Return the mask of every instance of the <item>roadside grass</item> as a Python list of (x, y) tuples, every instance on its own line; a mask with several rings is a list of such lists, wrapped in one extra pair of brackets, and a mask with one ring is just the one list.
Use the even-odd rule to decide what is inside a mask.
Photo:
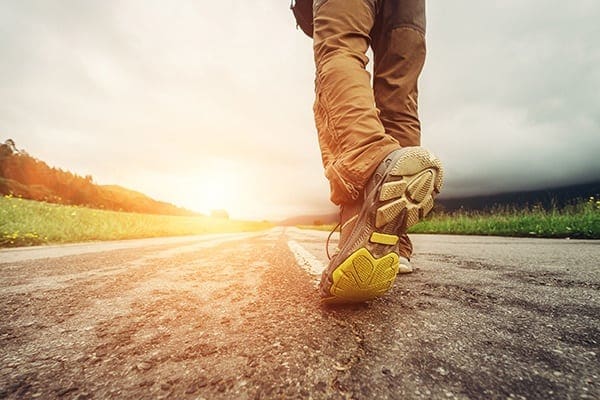
[(10, 196), (0, 196), (0, 247), (28, 246), (45, 244), (126, 239), (233, 232), (253, 231), (270, 228), (273, 224), (266, 222), (240, 221), (202, 216), (195, 217), (140, 214), (109, 211), (72, 206), (67, 206), (27, 200)]
[[(591, 197), (560, 209), (555, 208), (547, 210), (539, 206), (522, 209), (507, 207), (494, 207), (491, 211), (482, 212), (466, 211), (462, 210), (450, 213), (440, 212), (433, 213), (418, 224), (409, 229), (409, 233), (446, 234), (510, 236), (519, 237), (562, 238), (587, 239), (600, 239), (600, 199)], [(301, 228), (310, 229), (329, 230), (333, 229), (333, 225), (322, 225), (320, 226), (298, 226)]]

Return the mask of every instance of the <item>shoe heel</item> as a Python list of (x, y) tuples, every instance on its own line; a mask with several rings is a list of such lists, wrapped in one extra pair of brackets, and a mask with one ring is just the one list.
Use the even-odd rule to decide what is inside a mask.
[(332, 284), (330, 289), (330, 293), (332, 297), (324, 298), (322, 302), (329, 303), (344, 303), (361, 302), (381, 296), (391, 288), (394, 282), (399, 269), (399, 258), (397, 254), (393, 252), (385, 255), (380, 258), (375, 258), (364, 246), (353, 253), (341, 264), (332, 272)]
[(429, 213), (433, 207), (433, 199), (440, 191), (443, 184), (443, 168), (439, 159), (422, 147), (406, 148), (404, 152), (396, 161), (394, 166), (390, 171), (390, 176), (396, 179), (383, 184), (379, 194), (379, 200), (385, 204), (377, 209), (375, 225), (378, 229), (394, 221), (406, 210), (406, 217), (405, 230), (417, 223)]

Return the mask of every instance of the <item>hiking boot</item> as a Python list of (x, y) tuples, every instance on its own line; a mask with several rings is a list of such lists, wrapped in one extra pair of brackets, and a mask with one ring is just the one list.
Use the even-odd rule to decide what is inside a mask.
[[(403, 235), (409, 227), (415, 224), (433, 208), (433, 199), (440, 191), (443, 180), (442, 162), (423, 147), (406, 147), (390, 153), (381, 163), (367, 183), (364, 189), (360, 210), (354, 220), (343, 221), (339, 250), (330, 261), (328, 268), (322, 274), (320, 285), (320, 293), (324, 303), (349, 303), (366, 301), (382, 295), (390, 289), (400, 268), (400, 258), (398, 254), (398, 246), (399, 236)], [(402, 257), (402, 265), (412, 269), (408, 260)]]
[[(362, 200), (341, 206), (340, 219), (340, 237), (337, 249), (334, 253), (336, 255), (348, 240), (354, 228), (363, 204)], [(412, 273), (414, 270), (410, 262), (409, 258), (401, 256), (407, 253), (409, 257), (412, 252), (412, 246), (409, 239), (400, 235), (395, 251), (399, 256), (399, 261), (398, 274), (403, 274)], [(329, 245), (329, 239), (328, 237), (327, 249)]]
[(398, 273), (401, 274), (412, 273), (414, 270), (410, 262), (410, 257), (412, 256), (413, 248), (411, 241), (407, 234), (400, 234), (396, 250), (399, 257), (399, 269)]
[(406, 274), (414, 272), (414, 270), (411, 263), (409, 259), (405, 258), (406, 257), (399, 256), (399, 261), (398, 274)]

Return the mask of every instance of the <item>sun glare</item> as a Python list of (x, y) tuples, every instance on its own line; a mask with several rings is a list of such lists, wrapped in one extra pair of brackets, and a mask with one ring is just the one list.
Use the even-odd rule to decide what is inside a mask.
[(198, 211), (208, 214), (215, 210), (224, 210), (231, 214), (237, 212), (240, 207), (240, 187), (235, 175), (232, 171), (217, 166), (200, 174), (197, 179), (193, 202), (194, 208)]

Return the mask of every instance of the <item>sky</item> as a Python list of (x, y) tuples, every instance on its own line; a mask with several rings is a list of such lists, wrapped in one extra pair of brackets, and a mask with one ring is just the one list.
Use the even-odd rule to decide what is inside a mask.
[[(323, 172), (312, 112), (314, 97), (314, 69), (311, 40), (296, 28), (287, 0), (232, 1), (86, 0), (0, 0), (0, 141), (12, 138), (18, 147), (53, 166), (93, 177), (98, 184), (117, 184), (199, 212), (223, 207), (235, 218), (276, 219), (294, 215), (325, 213), (336, 210), (329, 202), (329, 187)], [(597, 0), (506, 0), (495, 2), (455, 0), (427, 2), (427, 60), (418, 86), (423, 143), (441, 158), (446, 168), (445, 197), (452, 197), (542, 188), (598, 180), (600, 172), (600, 5)]]

